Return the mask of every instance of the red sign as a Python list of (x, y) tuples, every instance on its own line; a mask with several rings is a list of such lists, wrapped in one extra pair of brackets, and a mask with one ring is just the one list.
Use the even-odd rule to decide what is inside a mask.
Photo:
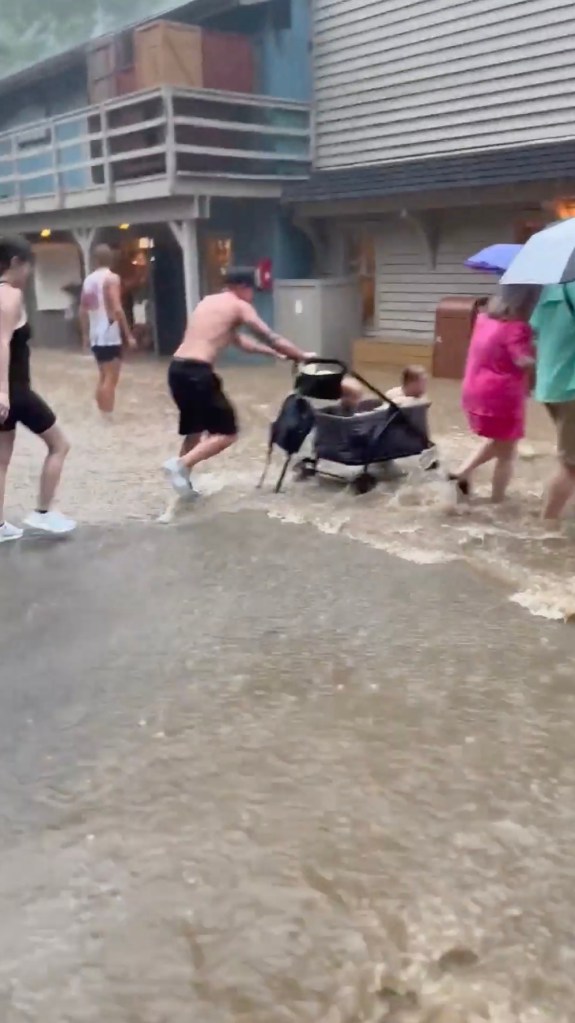
[(273, 287), (273, 268), (271, 259), (267, 258), (258, 262), (256, 266), (256, 271), (255, 275), (256, 285), (259, 290), (266, 291), (271, 291)]

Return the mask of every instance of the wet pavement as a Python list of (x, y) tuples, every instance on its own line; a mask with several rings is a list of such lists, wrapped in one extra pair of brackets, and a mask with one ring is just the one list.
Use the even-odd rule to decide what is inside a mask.
[(0, 886), (0, 1004), (4, 1023), (96, 1023), (178, 1023), (198, 1019), (211, 1023), (355, 1021), (560, 1021), (572, 1018), (575, 890), (575, 766), (573, 755), (575, 644), (570, 629), (534, 619), (508, 603), (501, 588), (473, 578), (464, 565), (416, 566), (352, 541), (245, 512), (167, 529), (135, 524), (107, 530), (92, 526), (70, 543), (14, 545), (3, 560), (1, 577), (11, 596), (2, 607), (2, 872)]
[[(448, 504), (445, 483), (413, 474), (402, 488), (382, 487), (364, 500), (313, 481), (278, 498), (253, 490), (265, 444), (265, 424), (287, 382), (283, 370), (233, 370), (229, 381), (244, 410), (246, 428), (240, 449), (200, 475), (203, 503), (166, 525), (156, 523), (168, 496), (155, 467), (172, 448), (173, 418), (159, 366), (145, 364), (128, 367), (116, 424), (103, 426), (89, 408), (91, 365), (77, 356), (40, 358), (39, 382), (61, 410), (74, 444), (61, 505), (82, 520), (81, 531), (67, 543), (28, 540), (0, 551), (1, 729), (0, 1020), (4, 1023), (464, 1023), (566, 1023), (573, 1018), (575, 938), (575, 762), (573, 758), (575, 641), (571, 627), (535, 617), (512, 601), (514, 583), (473, 552), (482, 548), (532, 579), (558, 578), (566, 593), (571, 541), (537, 533), (536, 512), (543, 474), (551, 467), (552, 437), (536, 416), (510, 506), (496, 513), (478, 503), (462, 517)], [(466, 444), (452, 387), (440, 388), (436, 431), (448, 458), (460, 457)], [(38, 453), (32, 440), (19, 440), (9, 501), (15, 517), (29, 502)]]

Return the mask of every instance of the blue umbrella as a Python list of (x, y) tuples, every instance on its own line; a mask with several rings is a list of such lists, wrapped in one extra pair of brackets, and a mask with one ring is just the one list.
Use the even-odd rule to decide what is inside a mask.
[(473, 270), (489, 273), (502, 274), (506, 271), (524, 246), (517, 244), (499, 243), (487, 247), (465, 261), (465, 266)]
[(510, 285), (520, 284), (545, 286), (563, 284), (575, 281), (575, 216), (547, 227), (533, 235), (522, 249), (521, 253), (507, 270), (502, 282)]

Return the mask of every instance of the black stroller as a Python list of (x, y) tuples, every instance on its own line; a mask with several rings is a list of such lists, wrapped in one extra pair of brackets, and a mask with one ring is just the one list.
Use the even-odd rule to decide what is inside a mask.
[[(429, 437), (427, 419), (428, 403), (403, 407), (399, 406), (357, 373), (351, 372), (341, 360), (314, 358), (301, 365), (296, 375), (294, 391), (286, 399), (271, 429), (267, 463), (260, 483), (261, 487), (269, 465), (274, 444), (286, 453), (286, 459), (275, 488), (279, 492), (293, 458), (299, 451), (307, 435), (312, 432), (312, 455), (302, 459), (294, 466), (297, 478), (303, 479), (318, 475), (349, 481), (346, 477), (319, 467), (322, 461), (349, 467), (361, 467), (361, 471), (351, 482), (356, 494), (365, 494), (377, 486), (377, 477), (369, 470), (373, 466), (404, 458), (420, 455), (425, 469), (439, 468), (436, 449)], [(346, 374), (352, 376), (377, 397), (360, 403), (352, 413), (345, 410), (340, 401), (342, 380)], [(313, 407), (312, 400), (334, 402), (324, 407)]]

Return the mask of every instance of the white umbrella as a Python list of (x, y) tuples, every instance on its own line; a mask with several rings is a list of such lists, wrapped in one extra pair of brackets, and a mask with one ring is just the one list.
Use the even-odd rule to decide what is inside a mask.
[(570, 218), (536, 233), (525, 244), (501, 279), (503, 285), (554, 285), (575, 281), (575, 218)]

